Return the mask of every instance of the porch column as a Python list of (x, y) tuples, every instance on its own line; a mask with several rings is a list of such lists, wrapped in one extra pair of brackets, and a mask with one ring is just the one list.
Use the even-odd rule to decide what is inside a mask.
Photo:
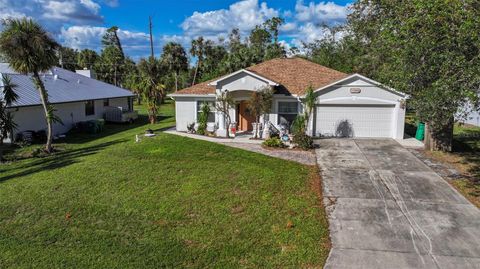
[(217, 135), (220, 136), (225, 136), (226, 134), (226, 130), (227, 126), (225, 126), (225, 116), (223, 112), (217, 112), (218, 118), (218, 126)]

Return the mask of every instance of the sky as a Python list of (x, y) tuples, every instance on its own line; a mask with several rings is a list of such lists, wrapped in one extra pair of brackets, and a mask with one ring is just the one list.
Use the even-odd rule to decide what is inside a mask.
[(238, 27), (244, 37), (257, 25), (269, 18), (277, 16), (284, 18), (286, 22), (280, 29), (280, 40), (288, 48), (292, 46), (300, 47), (303, 42), (311, 42), (317, 39), (321, 39), (324, 34), (320, 24), (337, 25), (345, 21), (351, 1), (342, 0), (328, 1), (306, 0), (121, 0), (0, 0), (0, 19), (26, 17), (33, 18), (52, 34), (62, 45), (78, 49), (90, 48), (97, 51), (101, 51), (101, 37), (108, 28), (115, 25), (119, 27), (119, 34), (125, 53), (134, 59), (149, 56), (148, 16), (152, 16), (155, 54), (159, 55), (164, 44), (170, 41), (179, 42), (188, 49), (192, 39), (201, 36), (214, 40), (226, 38), (231, 29)]

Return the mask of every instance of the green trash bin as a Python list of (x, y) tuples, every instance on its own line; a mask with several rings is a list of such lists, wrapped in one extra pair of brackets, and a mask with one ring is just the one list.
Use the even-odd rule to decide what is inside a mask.
[(425, 123), (418, 122), (420, 123), (417, 124), (417, 128), (415, 138), (420, 141), (422, 141), (424, 140), (425, 128)]

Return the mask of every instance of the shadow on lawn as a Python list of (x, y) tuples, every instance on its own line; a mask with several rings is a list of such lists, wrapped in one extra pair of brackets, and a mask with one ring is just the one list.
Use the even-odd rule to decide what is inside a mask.
[(92, 146), (60, 152), (54, 154), (50, 156), (35, 159), (34, 161), (25, 163), (24, 165), (18, 166), (11, 169), (4, 169), (0, 170), (0, 173), (4, 173), (8, 171), (21, 170), (20, 172), (15, 173), (0, 177), (0, 183), (13, 178), (30, 175), (42, 171), (53, 170), (67, 166), (78, 162), (81, 157), (92, 155), (105, 148), (118, 143), (125, 142), (125, 140), (116, 140)]

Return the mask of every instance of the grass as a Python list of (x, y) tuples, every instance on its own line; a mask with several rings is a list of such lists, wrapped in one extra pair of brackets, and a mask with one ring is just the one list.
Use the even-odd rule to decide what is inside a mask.
[[(322, 267), (329, 251), (328, 229), (325, 213), (321, 204), (318, 173), (315, 168), (203, 141), (165, 134), (157, 131), (174, 124), (173, 107), (171, 103), (162, 106), (160, 123), (147, 126), (144, 110), (139, 123), (132, 125), (107, 125), (107, 130), (99, 135), (74, 135), (56, 146), (62, 150), (53, 156), (18, 160), (0, 166), (0, 268), (141, 268), (145, 267), (230, 268), (273, 268)], [(143, 138), (140, 143), (134, 143), (134, 135), (143, 133), (148, 127), (156, 130), (158, 135), (153, 138)], [(15, 151), (12, 156), (24, 156), (30, 148)]]
[[(448, 180), (450, 183), (475, 205), (480, 208), (480, 127), (476, 127), (471, 125), (467, 125), (455, 124), (454, 128), (453, 147), (453, 152), (441, 152), (437, 151), (433, 152), (423, 152), (426, 156), (437, 161), (447, 164), (453, 167), (462, 174), (461, 178)], [(407, 115), (405, 129), (407, 134), (414, 136), (416, 128), (413, 115)]]

